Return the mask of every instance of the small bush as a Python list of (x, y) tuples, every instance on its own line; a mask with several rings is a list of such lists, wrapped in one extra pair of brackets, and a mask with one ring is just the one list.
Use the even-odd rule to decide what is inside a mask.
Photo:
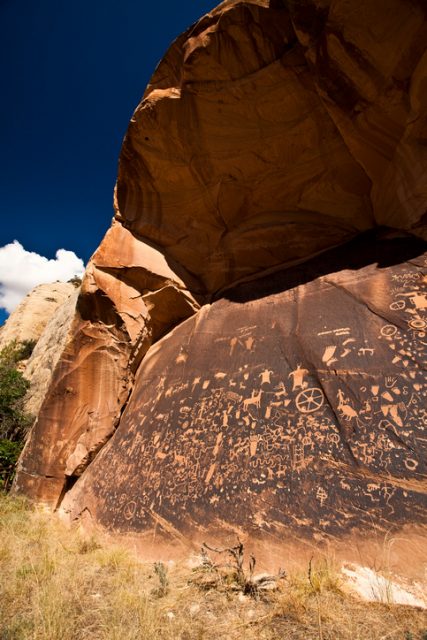
[(35, 342), (27, 340), (21, 343), (12, 342), (0, 351), (0, 489), (7, 490), (12, 481), (17, 460), (23, 447), (28, 430), (32, 422), (32, 417), (25, 412), (24, 405), (24, 397), (30, 384), (17, 368), (17, 363), (28, 358), (34, 348)]
[(0, 490), (7, 490), (10, 486), (13, 479), (16, 464), (22, 449), (22, 442), (15, 442), (5, 439), (0, 439)]
[(67, 282), (73, 284), (75, 288), (76, 288), (80, 287), (82, 283), (82, 279), (77, 276), (74, 276)]

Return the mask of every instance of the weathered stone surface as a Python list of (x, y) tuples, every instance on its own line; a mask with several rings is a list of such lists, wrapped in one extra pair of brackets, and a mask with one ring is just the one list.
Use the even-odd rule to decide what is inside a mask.
[(180, 278), (174, 273), (160, 253), (146, 244), (141, 243), (120, 225), (114, 223), (88, 265), (78, 300), (76, 313), (67, 337), (67, 342), (59, 360), (50, 386), (21, 458), (14, 489), (56, 506), (66, 486), (67, 478), (79, 475), (113, 433), (132, 388), (133, 375), (142, 357), (151, 344), (174, 325), (194, 313), (198, 306)]
[(11, 314), (0, 330), (0, 349), (9, 343), (15, 340), (19, 342), (26, 340), (33, 340), (38, 341), (44, 330), (47, 324), (56, 311), (76, 290), (75, 286), (71, 283), (55, 282), (57, 283), (44, 284), (37, 286), (28, 294)]
[[(122, 150), (115, 196), (115, 221), (88, 266), (67, 344), (23, 456), (15, 489), (56, 505), (78, 477), (62, 504), (75, 518), (83, 512), (114, 531), (166, 531), (196, 539), (206, 530), (244, 531), (281, 540), (284, 530), (306, 536), (340, 535), (354, 527), (379, 528), (425, 520), (421, 429), (424, 424), (420, 350), (425, 347), (420, 246), (402, 237), (381, 250), (363, 237), (353, 258), (346, 249), (298, 267), (294, 266), (380, 224), (425, 234), (427, 164), (425, 139), (427, 88), (425, 8), (418, 0), (373, 3), (369, 0), (238, 1), (228, 0), (176, 40), (157, 69), (131, 121)], [(260, 281), (259, 274), (279, 268), (288, 269)], [(253, 278), (231, 293), (229, 286)], [(111, 442), (95, 457), (119, 425)]]
[(73, 293), (57, 308), (47, 324), (25, 366), (24, 375), (30, 382), (30, 386), (26, 395), (25, 404), (26, 411), (33, 416), (37, 416), (51, 381), (54, 370), (64, 348), (72, 321), (74, 317), (77, 298), (80, 290), (73, 288)]
[(157, 69), (131, 121), (121, 154), (116, 194), (116, 216), (128, 229), (160, 245), (166, 254), (199, 278), (202, 289), (211, 293), (247, 274), (317, 253), (377, 224), (415, 230), (426, 210), (427, 184), (425, 135), (427, 94), (427, 23), (422, 3), (399, 0), (385, 2), (334, 0), (286, 2), (259, 0), (240, 2), (228, 0), (176, 40)]
[(65, 498), (62, 509), (76, 519), (84, 512), (114, 532), (147, 532), (199, 542), (235, 531), (281, 543), (293, 538), (321, 538), (371, 530), (385, 532), (399, 525), (427, 523), (426, 460), (426, 383), (423, 365), (427, 330), (426, 264), (425, 242), (390, 232), (381, 240), (371, 234), (302, 265), (270, 275), (226, 292), (224, 298), (204, 308), (151, 348), (137, 374), (134, 390), (114, 436)]

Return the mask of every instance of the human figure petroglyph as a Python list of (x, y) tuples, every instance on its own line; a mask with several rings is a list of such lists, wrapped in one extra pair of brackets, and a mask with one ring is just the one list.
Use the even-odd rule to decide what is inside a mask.
[(396, 487), (391, 487), (387, 485), (383, 485), (380, 490), (380, 493), (385, 501), (387, 506), (392, 510), (390, 516), (395, 511), (393, 507), (389, 504), (391, 499), (394, 495), (396, 491)]
[(259, 436), (257, 435), (251, 435), (249, 439), (250, 447), (250, 456), (255, 456), (257, 449), (259, 441)]
[(306, 389), (308, 386), (308, 382), (304, 381), (304, 378), (307, 373), (309, 373), (307, 369), (302, 368), (302, 364), (300, 362), (294, 371), (290, 372), (288, 376), (293, 378), (293, 386), (292, 391), (299, 389)]
[(271, 384), (271, 374), (275, 373), (273, 371), (268, 369), (265, 369), (257, 376), (261, 378), (261, 385), (266, 384)]
[(304, 446), (305, 447), (309, 447), (312, 449), (314, 449), (314, 444), (312, 434), (311, 432), (303, 436), (302, 441), (301, 441)]
[(328, 497), (328, 493), (327, 492), (323, 487), (319, 486), (316, 492), (316, 497), (322, 507), (323, 507), (324, 504)]
[(243, 400), (243, 407), (247, 412), (248, 407), (252, 405), (253, 405), (258, 409), (260, 408), (261, 398), (263, 394), (263, 390), (259, 390), (257, 394), (255, 390), (253, 390), (250, 398), (247, 398)]

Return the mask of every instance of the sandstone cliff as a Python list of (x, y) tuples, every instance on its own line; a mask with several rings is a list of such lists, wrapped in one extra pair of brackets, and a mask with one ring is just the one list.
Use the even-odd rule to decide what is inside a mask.
[(73, 288), (72, 293), (55, 311), (46, 325), (25, 367), (24, 376), (31, 382), (25, 400), (26, 411), (33, 416), (37, 416), (49, 385), (56, 365), (62, 353), (75, 312), (76, 304), (80, 289)]
[[(288, 535), (322, 538), (345, 535), (355, 527), (369, 531), (424, 523), (427, 517), (423, 457), (426, 389), (421, 365), (425, 346), (425, 243), (409, 234), (426, 235), (427, 170), (426, 123), (427, 88), (426, 15), (422, 1), (393, 0), (387, 3), (346, 0), (227, 0), (175, 41), (156, 70), (131, 121), (120, 156), (114, 222), (88, 266), (66, 344), (20, 464), (15, 490), (69, 511), (75, 518), (84, 513), (116, 532), (160, 532), (174, 540), (198, 540), (206, 530), (238, 531), (281, 541)], [(399, 233), (377, 231), (379, 225), (399, 229)]]
[(427, 255), (424, 243), (413, 238), (384, 233), (369, 235), (299, 266), (238, 286), (191, 318), (151, 348), (138, 371), (134, 389), (115, 435), (63, 501), (63, 507), (74, 519), (85, 512), (110, 530), (146, 532), (146, 543), (155, 532), (170, 544), (184, 534), (191, 540), (215, 539), (239, 532), (275, 544), (297, 537), (320, 540), (327, 534), (340, 537), (371, 528), (385, 532), (393, 526), (426, 521), (426, 392), (423, 359), (425, 354)]
[(72, 283), (56, 282), (57, 283), (43, 284), (36, 287), (25, 297), (14, 311), (13, 311), (0, 330), (0, 349), (12, 341), (22, 342), (25, 340), (38, 341), (51, 317), (55, 314), (56, 310), (75, 292), (76, 288)]

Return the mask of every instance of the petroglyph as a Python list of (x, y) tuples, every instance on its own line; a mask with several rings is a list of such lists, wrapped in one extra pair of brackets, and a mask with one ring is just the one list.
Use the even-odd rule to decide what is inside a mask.
[(258, 410), (260, 408), (261, 398), (263, 391), (259, 390), (257, 394), (254, 390), (250, 398), (246, 398), (243, 402), (243, 406), (244, 410), (247, 410), (250, 405), (254, 405)]
[(319, 409), (323, 405), (324, 399), (324, 395), (321, 389), (317, 388), (308, 388), (310, 389), (305, 389), (298, 394), (295, 401), (297, 407), (300, 412), (304, 413), (310, 413)]
[(326, 347), (324, 352), (322, 356), (322, 362), (324, 362), (329, 366), (333, 363), (339, 361), (334, 356), (337, 347), (332, 345), (327, 347)]
[(308, 386), (308, 382), (304, 381), (304, 378), (307, 373), (309, 373), (308, 370), (303, 368), (299, 363), (296, 370), (290, 372), (288, 377), (293, 377), (293, 384), (292, 391), (295, 391), (297, 389), (304, 389)]
[(271, 382), (271, 374), (275, 373), (273, 371), (268, 369), (264, 369), (259, 375), (259, 376), (261, 379), (261, 385), (266, 384), (270, 384)]
[[(114, 439), (114, 446), (92, 463), (99, 519), (108, 526), (140, 531), (154, 526), (152, 511), (179, 530), (185, 530), (189, 521), (203, 527), (208, 520), (246, 527), (266, 527), (267, 518), (255, 517), (264, 508), (280, 533), (280, 527), (290, 527), (311, 537), (313, 530), (338, 535), (341, 530), (364, 526), (388, 530), (390, 523), (427, 519), (424, 494), (419, 490), (426, 474), (427, 426), (424, 331), (427, 318), (422, 287), (426, 285), (416, 265), (401, 264), (379, 269), (367, 268), (366, 279), (353, 277), (352, 272), (339, 274), (340, 287), (326, 288), (321, 278), (302, 286), (298, 302), (286, 292), (273, 295), (275, 318), (271, 328), (269, 296), (249, 304), (213, 303), (199, 328), (191, 321), (178, 328), (157, 359), (158, 376), (144, 375), (144, 363), (139, 373), (138, 394), (133, 395)], [(206, 355), (206, 335), (210, 336), (214, 348)], [(183, 356), (182, 343), (188, 358), (176, 367), (176, 359)], [(214, 307), (221, 304), (220, 321)], [(105, 487), (115, 485), (114, 495)], [(257, 325), (257, 318), (269, 318)]]

